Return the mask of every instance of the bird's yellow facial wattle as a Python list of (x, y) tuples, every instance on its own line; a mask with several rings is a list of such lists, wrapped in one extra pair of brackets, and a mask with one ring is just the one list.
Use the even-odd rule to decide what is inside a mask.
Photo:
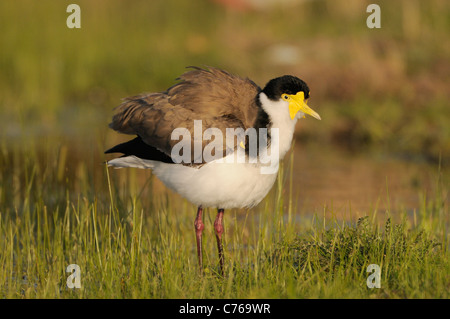
[(304, 97), (304, 93), (305, 92), (301, 91), (294, 95), (286, 94), (282, 94), (282, 99), (288, 101), (289, 103), (289, 111), (291, 119), (294, 119), (297, 113), (300, 111), (313, 117), (319, 120), (321, 120), (321, 118), (319, 114), (313, 110), (307, 105), (305, 100)]

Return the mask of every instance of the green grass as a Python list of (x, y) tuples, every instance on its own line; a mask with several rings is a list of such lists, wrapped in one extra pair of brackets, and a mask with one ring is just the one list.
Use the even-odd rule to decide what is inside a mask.
[[(165, 1), (77, 1), (82, 11), (82, 30), (68, 30), (65, 25), (67, 3), (50, 0), (0, 1), (0, 128), (0, 298), (216, 298), (220, 297), (253, 298), (341, 297), (382, 298), (449, 298), (449, 262), (448, 165), (450, 156), (449, 107), (449, 5), (447, 0), (404, 2), (379, 1), (382, 11), (382, 29), (369, 31), (365, 24), (367, 2), (342, 0), (306, 1), (290, 7), (279, 6), (267, 11), (233, 11), (206, 0), (195, 2)], [(213, 65), (253, 79), (262, 86), (269, 79), (282, 74), (297, 74), (309, 84), (313, 93), (310, 103), (322, 116), (322, 122), (306, 121), (298, 126), (297, 137), (327, 149), (334, 145), (349, 145), (358, 150), (369, 145), (384, 152), (443, 163), (437, 185), (431, 195), (421, 192), (422, 204), (413, 211), (395, 207), (386, 211), (373, 210), (365, 212), (368, 218), (359, 220), (360, 214), (344, 215), (330, 207), (316, 212), (314, 218), (295, 213), (298, 199), (292, 191), (293, 158), (268, 197), (257, 207), (249, 211), (233, 210), (225, 214), (225, 277), (218, 276), (217, 255), (213, 230), (214, 210), (206, 210), (204, 238), (205, 275), (198, 275), (193, 222), (196, 208), (176, 195), (163, 190), (148, 170), (105, 170), (102, 151), (121, 139), (107, 128), (113, 109), (124, 97), (144, 92), (165, 90), (188, 65)], [(295, 48), (298, 60), (290, 64), (280, 64), (270, 58), (270, 50), (281, 45)], [(382, 271), (381, 289), (368, 289), (366, 267), (372, 263), (380, 264)], [(67, 289), (65, 269), (71, 263), (81, 267), (81, 289)]]
[[(9, 157), (4, 151), (0, 157), (2, 164), (0, 222), (0, 298), (448, 298), (450, 285), (449, 226), (446, 192), (441, 180), (437, 198), (423, 200), (423, 206), (409, 217), (404, 211), (391, 216), (389, 212), (368, 212), (368, 217), (337, 219), (332, 211), (317, 212), (312, 219), (305, 217), (302, 223), (294, 223), (293, 208), (295, 201), (290, 190), (292, 166), (282, 166), (277, 184), (264, 202), (250, 211), (228, 210), (225, 217), (225, 276), (218, 275), (218, 263), (213, 227), (215, 211), (206, 209), (204, 240), (205, 272), (203, 276), (198, 272), (193, 221), (196, 208), (173, 194), (152, 195), (155, 186), (151, 173), (141, 178), (138, 170), (110, 170), (98, 163), (101, 184), (93, 183), (90, 168), (86, 174), (79, 173), (70, 183), (57, 175), (64, 156), (44, 165), (38, 158)], [(366, 285), (368, 264), (378, 264), (381, 268), (381, 289), (369, 289)], [(68, 264), (78, 264), (81, 269), (81, 289), (66, 288)], [(293, 163), (292, 156), (287, 164)]]

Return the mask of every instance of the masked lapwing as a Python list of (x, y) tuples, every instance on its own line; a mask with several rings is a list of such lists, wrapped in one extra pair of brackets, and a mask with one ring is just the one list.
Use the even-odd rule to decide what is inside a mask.
[(270, 80), (263, 89), (247, 78), (242, 78), (213, 67), (205, 69), (193, 67), (177, 79), (178, 83), (161, 93), (143, 94), (127, 98), (117, 109), (109, 127), (121, 133), (135, 135), (134, 139), (111, 148), (104, 153), (123, 153), (122, 157), (108, 161), (108, 165), (118, 168), (131, 167), (150, 169), (166, 186), (198, 206), (195, 227), (199, 265), (203, 269), (202, 254), (203, 208), (210, 207), (219, 209), (214, 224), (218, 249), (220, 269), (222, 274), (224, 261), (222, 241), (224, 209), (254, 207), (265, 197), (276, 180), (278, 163), (290, 148), (297, 120), (308, 114), (320, 120), (320, 116), (306, 104), (310, 94), (307, 84), (295, 76), (286, 75)]

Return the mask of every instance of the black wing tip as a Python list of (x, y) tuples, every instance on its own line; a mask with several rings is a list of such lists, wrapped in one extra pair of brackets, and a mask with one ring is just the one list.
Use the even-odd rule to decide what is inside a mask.
[(124, 143), (125, 144), (129, 142), (125, 142), (114, 146), (110, 148), (105, 151), (104, 150), (104, 154), (115, 153), (124, 153), (123, 150)]
[(152, 146), (145, 143), (140, 136), (133, 139), (123, 143), (116, 145), (109, 149), (104, 152), (105, 154), (112, 153), (120, 153), (125, 154), (121, 157), (133, 155), (140, 158), (145, 159), (158, 161), (166, 163), (174, 163), (171, 157)]

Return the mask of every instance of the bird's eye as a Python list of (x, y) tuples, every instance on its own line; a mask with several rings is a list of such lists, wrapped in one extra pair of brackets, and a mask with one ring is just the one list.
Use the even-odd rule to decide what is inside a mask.
[(286, 94), (282, 94), (282, 99), (285, 100), (289, 100), (289, 96)]

